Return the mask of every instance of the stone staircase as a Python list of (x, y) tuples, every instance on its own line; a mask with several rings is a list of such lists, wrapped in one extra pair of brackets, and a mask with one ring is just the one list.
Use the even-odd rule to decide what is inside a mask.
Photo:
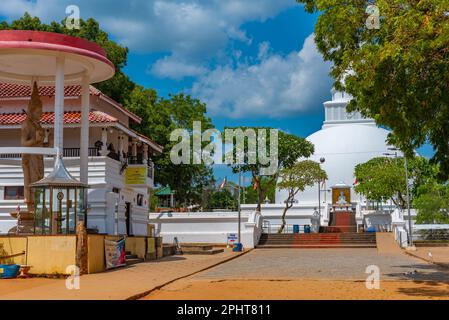
[(127, 266), (133, 265), (139, 263), (144, 262), (144, 259), (138, 258), (138, 256), (131, 253), (132, 252), (126, 251), (126, 262)]
[(375, 233), (313, 233), (311, 234), (262, 234), (257, 248), (334, 248), (376, 248), (377, 246)]

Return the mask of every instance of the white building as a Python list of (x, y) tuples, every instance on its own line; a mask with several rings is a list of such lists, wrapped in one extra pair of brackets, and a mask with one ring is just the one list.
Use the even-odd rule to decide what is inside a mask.
[[(130, 129), (130, 122), (140, 123), (141, 119), (95, 88), (90, 86), (90, 111), (89, 116), (90, 130), (89, 134), (88, 195), (88, 228), (97, 229), (101, 233), (129, 235), (147, 235), (147, 230), (149, 205), (148, 192), (153, 186), (154, 169), (151, 160), (151, 154), (162, 152), (162, 147), (147, 138)], [(17, 222), (10, 214), (20, 206), (26, 208), (23, 198), (23, 173), (20, 154), (0, 154), (0, 234), (6, 234), (15, 227)], [(29, 86), (0, 83), (0, 147), (15, 147), (21, 145), (21, 124), (26, 118), (24, 111), (32, 93)], [(76, 178), (80, 177), (81, 86), (66, 86), (65, 90), (64, 125), (64, 163), (71, 174)], [(43, 113), (41, 123), (46, 132), (46, 140), (51, 148), (53, 142), (54, 104), (54, 87), (40, 86), (39, 92), (43, 105)], [(131, 185), (126, 183), (125, 170), (134, 166), (148, 169), (145, 184)], [(53, 158), (47, 157), (45, 161), (45, 175), (53, 170)]]

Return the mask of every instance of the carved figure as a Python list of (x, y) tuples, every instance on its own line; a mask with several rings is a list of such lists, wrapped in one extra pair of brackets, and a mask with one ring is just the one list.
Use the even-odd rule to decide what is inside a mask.
[[(42, 103), (39, 96), (37, 83), (35, 81), (32, 91), (31, 99), (28, 105), (28, 108), (25, 112), (27, 116), (26, 120), (22, 123), (21, 132), (21, 143), (23, 147), (44, 147), (45, 132), (40, 123), (40, 119), (42, 115)], [(43, 179), (44, 175), (44, 161), (42, 155), (22, 154), (22, 166), (24, 174), (24, 196), (28, 212), (34, 212), (34, 198), (30, 186), (33, 183)]]

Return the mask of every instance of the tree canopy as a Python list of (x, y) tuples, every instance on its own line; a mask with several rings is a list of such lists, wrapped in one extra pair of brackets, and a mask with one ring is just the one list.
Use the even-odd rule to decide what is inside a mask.
[(176, 193), (177, 202), (183, 205), (202, 204), (202, 197), (205, 190), (213, 181), (212, 168), (203, 164), (198, 165), (192, 164), (183, 164), (177, 165), (173, 164), (170, 158), (170, 152), (172, 148), (177, 142), (170, 141), (170, 135), (173, 130), (178, 129), (188, 129), (191, 133), (193, 130), (193, 121), (200, 121), (204, 130), (214, 128), (210, 118), (206, 116), (206, 105), (197, 99), (192, 98), (183, 94), (171, 95), (167, 98), (158, 97), (156, 92), (151, 89), (146, 89), (140, 86), (136, 86), (126, 101), (126, 105), (129, 110), (139, 115), (142, 119), (141, 124), (134, 124), (133, 128), (137, 131), (149, 137), (164, 147), (164, 152), (160, 155), (154, 155), (153, 160), (158, 173), (155, 177), (155, 183), (162, 185), (169, 185)]
[(415, 198), (413, 203), (418, 212), (416, 222), (418, 224), (440, 224), (449, 223), (449, 185), (444, 185), (436, 183), (429, 183), (419, 188), (419, 196)]
[(227, 189), (226, 189), (218, 191), (214, 191), (209, 198), (207, 204), (207, 209), (219, 209), (236, 210), (238, 206), (237, 199), (239, 197), (235, 197), (231, 191)]
[[(331, 74), (335, 80), (335, 87), (351, 94), (354, 98), (348, 107), (349, 111), (359, 110), (364, 116), (374, 118), (378, 124), (393, 129), (389, 140), (412, 157), (413, 150), (429, 141), (435, 149), (434, 162), (440, 164), (439, 178), (445, 180), (449, 175), (449, 17), (448, 12), (449, 0), (378, 0), (374, 2), (368, 0), (346, 1), (324, 0), (296, 0), (304, 5), (306, 11), (319, 14), (315, 30), (315, 39), (318, 48), (326, 60), (333, 62)], [(366, 22), (376, 18), (376, 12), (371, 16), (366, 13), (369, 5), (374, 3), (379, 12), (379, 28), (366, 27)]]
[(313, 185), (327, 179), (327, 174), (321, 167), (319, 163), (309, 160), (305, 160), (296, 163), (290, 167), (284, 168), (280, 171), (279, 177), (278, 188), (288, 192), (288, 196), (285, 203), (285, 207), (283, 211), (281, 228), (279, 230), (279, 234), (284, 230), (286, 223), (286, 219), (285, 219), (287, 211), (293, 206), (296, 195), (300, 192), (304, 191), (306, 187)]
[[(405, 166), (404, 158), (397, 158), (377, 157), (365, 163), (357, 165), (355, 169), (355, 175), (358, 183), (355, 187), (355, 191), (363, 195), (370, 201), (385, 202), (392, 200), (395, 204), (401, 208), (406, 208), (406, 189)], [(418, 196), (420, 191), (419, 187), (428, 183), (435, 181), (438, 171), (437, 167), (431, 164), (427, 159), (420, 157), (416, 157), (408, 160), (408, 172), (409, 178), (412, 182), (411, 189), (411, 196), (414, 197)]]
[[(261, 183), (264, 176), (264, 170), (269, 166), (260, 162), (261, 153), (256, 153), (255, 163), (251, 163), (249, 160), (248, 142), (244, 145), (244, 163), (231, 165), (233, 172), (238, 173), (240, 169), (243, 172), (250, 172), (252, 176), (254, 184), (256, 187), (258, 197), (257, 202), (258, 205), (256, 210), (261, 211), (261, 206), (271, 185), (275, 184), (278, 179), (280, 169), (292, 167), (300, 158), (308, 158), (314, 153), (314, 145), (305, 139), (282, 131), (278, 131), (278, 139), (277, 162), (275, 165), (275, 169), (272, 175), (266, 176), (266, 186)], [(245, 132), (252, 129), (253, 131), (257, 132), (261, 129), (271, 130), (273, 128), (241, 127), (236, 128), (226, 128), (233, 130), (239, 129)], [(267, 151), (270, 149), (269, 146), (271, 142), (270, 135), (269, 133), (265, 141)], [(237, 148), (234, 148), (233, 153), (238, 152)]]

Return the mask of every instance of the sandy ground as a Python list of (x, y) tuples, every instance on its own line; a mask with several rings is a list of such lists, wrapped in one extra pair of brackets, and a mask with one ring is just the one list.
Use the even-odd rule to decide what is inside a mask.
[(185, 279), (174, 283), (154, 292), (144, 299), (151, 300), (222, 300), (245, 300), (249, 299), (260, 300), (400, 300), (423, 299), (449, 299), (449, 283), (409, 281), (382, 281), (379, 290), (368, 290), (364, 281), (318, 280), (213, 280), (199, 280)]
[(435, 263), (445, 267), (449, 268), (449, 247), (419, 247), (418, 246), (417, 251), (411, 251), (407, 253), (411, 255), (418, 257), (426, 261)]
[[(187, 300), (203, 299), (207, 300), (224, 299), (261, 299), (290, 300), (300, 299), (309, 300), (334, 299), (341, 300), (372, 299), (376, 300), (403, 299), (449, 299), (449, 270), (406, 255), (399, 250), (393, 253), (388, 250), (364, 249), (323, 249), (319, 250), (277, 249), (255, 250), (237, 259), (163, 287), (144, 298), (151, 300), (162, 300), (166, 299)], [(380, 288), (371, 290), (366, 288), (366, 268), (373, 265), (378, 267), (380, 272)]]
[(0, 280), (0, 300), (34, 300), (38, 299), (49, 300), (73, 300), (77, 299), (94, 300), (98, 299), (105, 300), (124, 300), (145, 293), (176, 279), (186, 276), (235, 257), (239, 255), (228, 250), (223, 253), (211, 256), (202, 256), (188, 255), (167, 257), (160, 260), (137, 264), (132, 266), (103, 273), (81, 276), (80, 281), (80, 290), (67, 290), (65, 279), (47, 279), (43, 278)]

